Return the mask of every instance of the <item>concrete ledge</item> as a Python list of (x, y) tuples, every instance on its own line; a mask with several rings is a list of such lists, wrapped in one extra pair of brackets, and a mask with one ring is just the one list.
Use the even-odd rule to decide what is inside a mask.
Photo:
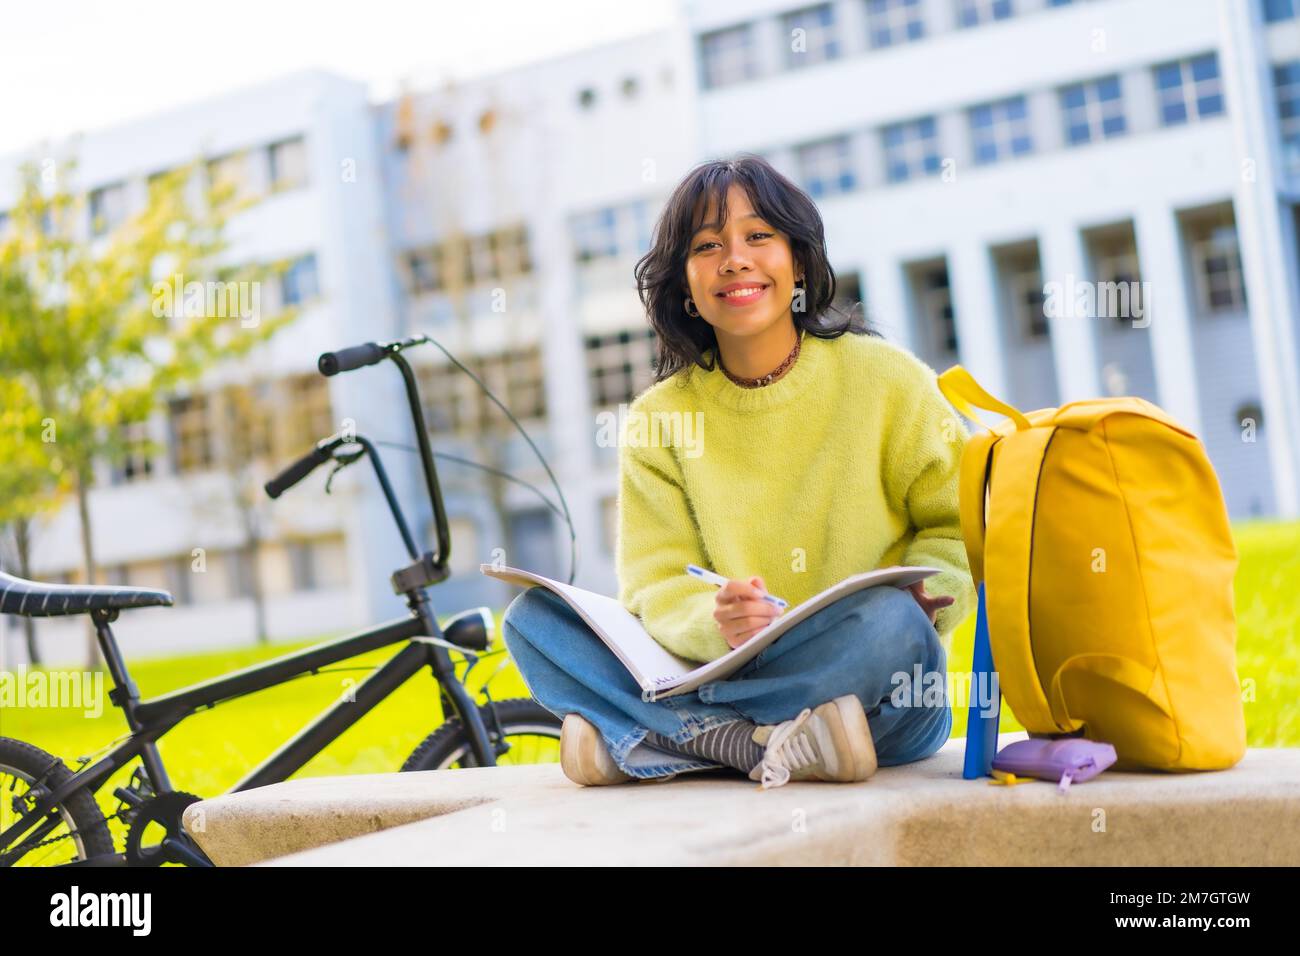
[[(1060, 794), (1052, 783), (1036, 782), (1009, 787), (960, 778), (965, 739), (954, 739), (930, 759), (880, 771), (862, 784), (794, 783), (765, 792), (736, 774), (690, 773), (669, 781), (586, 788), (570, 783), (557, 764), (301, 779), (203, 801), (186, 810), (185, 825), (217, 865), (551, 865), (555, 864), (720, 865), (1300, 865), (1300, 749), (1253, 749), (1231, 770), (1196, 774), (1108, 773)], [(1026, 736), (1003, 734), (1000, 746)]]

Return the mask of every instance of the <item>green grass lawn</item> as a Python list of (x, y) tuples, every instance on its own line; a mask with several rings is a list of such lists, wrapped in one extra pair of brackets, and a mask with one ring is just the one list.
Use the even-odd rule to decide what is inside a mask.
[[(1250, 747), (1300, 746), (1300, 611), (1292, 598), (1300, 584), (1300, 523), (1252, 522), (1234, 526), (1241, 559), (1235, 590), (1239, 629), (1238, 666), (1241, 679), (1255, 681), (1255, 699), (1244, 704)], [(355, 659), (337, 668), (201, 712), (182, 723), (159, 743), (175, 787), (209, 797), (227, 789), (347, 690), (396, 651), (396, 646)], [(299, 771), (297, 777), (396, 771), (419, 742), (442, 722), (434, 681), (425, 669)], [(121, 713), (111, 708), (93, 720), (75, 709), (11, 708), (0, 714), (0, 734), (25, 740), (60, 756), (71, 765), (127, 732)], [(276, 656), (312, 642), (129, 662), (142, 696), (148, 698)], [(960, 674), (970, 672), (974, 623), (973, 614), (954, 634), (949, 669)], [(520, 677), (511, 665), (491, 679), (490, 690), (495, 699), (528, 695)], [(123, 770), (100, 793), (101, 804), (110, 812), (118, 806), (110, 791), (130, 776)], [(475, 671), (474, 688), (494, 673), (502, 657), (486, 657)], [(954, 715), (954, 735), (965, 735), (966, 712), (959, 707)], [(1001, 731), (1022, 730), (1004, 706)]]

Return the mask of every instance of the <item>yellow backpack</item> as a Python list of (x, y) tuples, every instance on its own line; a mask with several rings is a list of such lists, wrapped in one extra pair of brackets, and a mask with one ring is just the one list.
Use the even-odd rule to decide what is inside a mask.
[(999, 412), (1009, 419), (970, 438), (961, 461), (960, 511), (963, 533), (974, 583), (984, 582), (989, 636), (1001, 691), (1017, 719), (1033, 734), (1074, 733), (1115, 746), (1118, 769), (1205, 770), (1232, 767), (1245, 753), (1245, 721), (1235, 657), (1236, 627), (1232, 586), (1238, 558), (1218, 480), (1199, 440), (1156, 405), (1135, 396), (1086, 400), (1024, 414), (988, 394), (959, 364), (937, 377), (941, 390), (956, 408), (977, 422), (972, 406)]

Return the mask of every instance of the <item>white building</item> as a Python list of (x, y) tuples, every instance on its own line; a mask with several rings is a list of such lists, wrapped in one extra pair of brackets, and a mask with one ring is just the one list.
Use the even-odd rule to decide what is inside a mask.
[[(177, 608), (132, 611), (120, 634), (127, 655), (251, 642), (255, 635), (249, 564), (240, 553), (245, 538), (234, 478), (224, 467), (220, 424), (239, 385), (251, 386), (269, 415), (258, 444), (267, 452), (261, 475), (300, 456), (320, 438), (338, 429), (341, 408), (360, 423), (388, 416), (391, 406), (382, 384), (347, 376), (326, 381), (314, 370), (319, 353), (348, 342), (390, 337), (395, 329), (371, 111), (364, 86), (322, 74), (304, 74), (0, 160), (0, 211), (12, 208), (20, 162), (33, 159), (66, 176), (66, 160), (76, 158), (75, 187), (90, 195), (84, 231), (105, 232), (144, 204), (149, 176), (206, 157), (212, 178), (229, 178), (261, 201), (230, 222), (231, 259), (293, 262), (278, 283), (262, 283), (261, 314), (271, 315), (285, 302), (304, 308), (297, 323), (247, 360), (217, 371), (189, 393), (177, 396), (134, 437), (154, 439), (162, 454), (140, 454), (117, 468), (102, 463), (90, 500), (96, 554), (109, 582), (167, 588), (177, 597)], [(332, 498), (324, 497), (319, 480), (299, 488), (265, 511), (259, 577), (266, 596), (267, 631), (277, 637), (324, 633), (368, 618), (391, 599), (386, 572), (406, 561), (378, 499), (348, 475)], [(59, 581), (81, 581), (80, 537), (75, 502), (34, 530), (33, 577)], [(50, 619), (38, 628), (45, 661), (84, 660), (81, 620)], [(19, 628), (9, 626), (6, 661), (23, 660)], [(256, 490), (256, 474), (243, 484), (246, 492)]]
[[(1296, 243), (1300, 174), (1300, 25), (1291, 0), (842, 0), (796, 7), (780, 0), (688, 3), (687, 16), (700, 60), (700, 151), (709, 157), (744, 150), (761, 152), (811, 190), (825, 214), (833, 263), (861, 281), (869, 316), (888, 336), (906, 344), (939, 371), (960, 361), (993, 393), (1030, 410), (1106, 394), (1136, 394), (1157, 403), (1201, 436), (1219, 474), (1232, 516), (1300, 514), (1300, 364), (1297, 360), (1300, 258)], [(1148, 284), (1150, 313), (1137, 322), (1122, 310), (1106, 318), (1044, 313), (1044, 288), (1135, 279)]]
[[(382, 366), (324, 381), (312, 371), (321, 350), (426, 331), (481, 377), (529, 431), (560, 481), (575, 528), (578, 585), (612, 593), (616, 450), (595, 441), (601, 418), (650, 384), (652, 344), (631, 276), (665, 196), (695, 161), (749, 150), (767, 155), (818, 199), (843, 296), (864, 299), (872, 324), (940, 370), (960, 361), (992, 392), (1028, 409), (1104, 394), (1143, 395), (1203, 436), (1234, 517), (1300, 514), (1300, 261), (1296, 241), (1300, 185), (1300, 27), (1295, 0), (842, 0), (813, 4), (686, 2), (675, 29), (370, 107), (360, 86), (327, 76), (299, 76), (84, 139), (80, 180), (89, 190), (125, 183), (128, 203), (151, 173), (194, 157), (249, 150), (248, 187), (267, 196), (237, 224), (237, 248), (252, 257), (311, 256), (320, 297), (292, 330), (262, 354), (203, 383), (210, 413), (231, 381), (269, 381), (285, 416), (271, 457), (282, 465), (349, 418), (371, 440), (412, 442), (396, 371)], [(248, 642), (253, 633), (238, 510), (213, 505), (230, 486), (204, 433), (203, 399), (182, 400), (149, 426), (169, 451), (144, 469), (106, 469), (92, 502), (97, 550), (116, 578), (181, 592), (181, 607), (134, 612), (119, 630), (127, 651)], [(387, 577), (405, 559), (369, 470), (354, 469), (324, 498), (318, 474), (270, 506), (262, 568), (271, 634), (283, 638), (359, 627), (401, 613)], [(453, 578), (433, 591), (439, 614), (507, 599), (510, 590), (477, 574), (478, 563), (497, 558), (566, 580), (571, 566), (568, 527), (533, 491), (445, 456), (437, 461), (451, 520)], [(504, 470), (557, 499), (533, 452), (474, 383), (432, 346), (406, 353), (417, 366), (435, 452)], [(1044, 288), (1140, 280), (1147, 295), (1107, 318), (1044, 309)], [(79, 556), (75, 510), (69, 506), (37, 539), (36, 577), (74, 576)], [(432, 548), (431, 518), (413, 454), (380, 446), (413, 526)], [(42, 624), (46, 659), (81, 656), (75, 625)], [(279, 187), (266, 178), (298, 157), (307, 169)], [(0, 211), (8, 205), (12, 165), (0, 163)], [(208, 571), (192, 574), (192, 548), (205, 548)], [(313, 285), (309, 265), (289, 290)]]

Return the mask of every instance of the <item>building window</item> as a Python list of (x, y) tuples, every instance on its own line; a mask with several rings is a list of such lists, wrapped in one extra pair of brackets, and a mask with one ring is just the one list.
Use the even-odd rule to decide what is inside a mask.
[(1041, 339), (1049, 334), (1049, 325), (1045, 312), (1046, 297), (1039, 263), (1036, 255), (1018, 255), (1007, 260), (1005, 265), (1011, 315), (1014, 327), (1023, 340)]
[(749, 24), (743, 24), (734, 27), (701, 35), (701, 53), (705, 89), (712, 89), (756, 78), (758, 71), (753, 32)]
[(221, 418), (225, 455), (231, 468), (238, 470), (249, 463), (275, 457), (287, 460), (301, 455), (307, 448), (296, 447), (282, 452), (273, 446), (272, 433), (279, 405), (275, 400), (275, 390), (272, 382), (261, 382), (253, 385), (230, 385), (223, 392), (223, 406)]
[(147, 422), (137, 422), (122, 426), (121, 432), (123, 450), (119, 458), (114, 462), (111, 472), (111, 481), (115, 486), (147, 479), (153, 472)]
[(948, 269), (942, 264), (924, 270), (919, 278), (919, 306), (920, 314), (930, 333), (929, 339), (946, 352), (955, 354), (958, 349), (958, 342)]
[(837, 39), (832, 5), (827, 3), (785, 14), (782, 19), (786, 41), (786, 64), (788, 68), (795, 69), (833, 60), (838, 57), (840, 52)]
[(1298, 8), (1295, 0), (1263, 0), (1263, 12), (1265, 22), (1275, 22), (1295, 17)]
[(585, 351), (593, 406), (600, 408), (630, 402), (653, 382), (656, 333), (651, 329), (638, 329), (585, 338)]
[(846, 136), (840, 136), (829, 140), (797, 147), (795, 151), (797, 168), (804, 187), (814, 199), (850, 191), (855, 187), (855, 174), (850, 139)]
[(1023, 95), (971, 108), (969, 115), (975, 163), (985, 164), (1032, 152), (1032, 142), (1028, 121), (1026, 100)]
[[(476, 434), (513, 430), (513, 425), (503, 411), (486, 396), (474, 380), (453, 363), (422, 366), (417, 370), (426, 428), (432, 433), (455, 434)], [(482, 356), (465, 362), (466, 366), (500, 399), (520, 423), (543, 419), (546, 413), (545, 381), (540, 346), (535, 345), (492, 355)]]
[(317, 298), (319, 294), (319, 286), (315, 254), (307, 254), (294, 261), (281, 276), (281, 293), (282, 301), (285, 306), (293, 306), (308, 303)]
[(318, 441), (336, 432), (331, 405), (328, 380), (316, 373), (289, 376), (280, 383), (282, 399), (278, 406), (280, 410), (276, 458), (287, 460), (300, 456)]
[(1008, 19), (1013, 13), (1011, 0), (956, 0), (957, 21), (959, 28), (968, 28), (996, 20)]
[(1224, 113), (1224, 101), (1216, 54), (1210, 53), (1189, 59), (1155, 66), (1155, 77), (1161, 118), (1163, 125), (1175, 125)]
[(282, 191), (301, 187), (307, 185), (307, 158), (305, 142), (302, 136), (272, 144), (268, 149), (269, 180), (272, 191)]
[(1150, 305), (1141, 298), (1139, 261), (1133, 238), (1129, 235), (1109, 240), (1098, 240), (1092, 249), (1093, 270), (1098, 284), (1096, 300), (1097, 316), (1103, 319), (1114, 319), (1122, 328), (1132, 328), (1131, 321)]
[(866, 9), (869, 45), (874, 49), (921, 39), (924, 35), (923, 14), (918, 0), (867, 0)]
[(577, 98), (579, 107), (585, 110), (591, 109), (595, 105), (596, 99), (596, 93), (594, 89), (587, 87), (579, 91)]
[(833, 305), (848, 313), (854, 313), (863, 308), (861, 275), (856, 271), (837, 273), (836, 278), (836, 288)]
[(623, 79), (620, 86), (622, 94), (626, 99), (633, 99), (639, 94), (639, 83), (636, 77), (632, 76), (628, 76)]
[(209, 186), (214, 190), (230, 190), (234, 201), (241, 201), (253, 198), (255, 194), (251, 178), (247, 153), (239, 152), (217, 158), (208, 162), (207, 167)]
[(408, 290), (410, 294), (415, 295), (436, 290), (439, 286), (437, 257), (433, 248), (409, 252), (405, 259), (408, 278)]
[[(419, 367), (417, 374), (426, 429), (433, 434), (468, 434), (478, 431), (480, 417), (480, 387), (458, 367), (450, 363)], [(464, 363), (473, 370), (473, 360)]]
[(1230, 223), (1200, 230), (1193, 238), (1191, 251), (1200, 308), (1205, 313), (1238, 312), (1246, 308), (1246, 296), (1236, 230)]
[(1300, 60), (1274, 66), (1274, 80), (1279, 117), (1279, 128), (1282, 145), (1284, 166), (1291, 175), (1300, 177)]
[(179, 474), (210, 468), (214, 464), (212, 427), (209, 411), (208, 395), (196, 394), (187, 397), (172, 399), (169, 405), (173, 470)]
[(572, 232), (576, 259), (581, 262), (604, 258), (614, 258), (618, 252), (616, 220), (616, 211), (612, 206), (575, 216), (572, 225)]
[(901, 182), (916, 177), (938, 173), (941, 167), (937, 138), (935, 117), (925, 117), (917, 120), (890, 125), (883, 128), (881, 133), (886, 163), (887, 178), (889, 182)]
[(127, 219), (127, 195), (125, 183), (118, 183), (93, 190), (90, 195), (91, 232), (94, 237), (103, 236), (113, 231)]
[(490, 234), (489, 239), (496, 277), (507, 278), (528, 273), (532, 268), (528, 234), (526, 226), (522, 224), (516, 226), (499, 229)]
[(1059, 91), (1067, 145), (1077, 145), (1124, 134), (1126, 126), (1119, 76), (1111, 76), (1094, 81), (1076, 84), (1064, 88)]
[(640, 201), (631, 204), (635, 254), (641, 256), (648, 252), (651, 244), (652, 234), (652, 227), (650, 205), (648, 201)]
[(345, 543), (342, 535), (320, 538), (294, 541), (287, 544), (292, 590), (298, 592), (346, 587), (348, 580)]
[[(545, 384), (541, 348), (533, 345), (529, 348), (512, 350), (500, 354), (484, 356), (479, 360), (477, 373), (486, 386), (501, 399), (513, 415), (521, 422), (542, 419), (546, 413)], [(507, 431), (513, 428), (509, 419), (496, 403), (481, 393), (480, 429), (490, 431)]]
[(192, 559), (188, 554), (165, 560), (164, 572), (166, 583), (166, 590), (171, 593), (176, 605), (188, 605), (194, 602), (192, 587), (192, 579), (194, 572), (192, 566)]

